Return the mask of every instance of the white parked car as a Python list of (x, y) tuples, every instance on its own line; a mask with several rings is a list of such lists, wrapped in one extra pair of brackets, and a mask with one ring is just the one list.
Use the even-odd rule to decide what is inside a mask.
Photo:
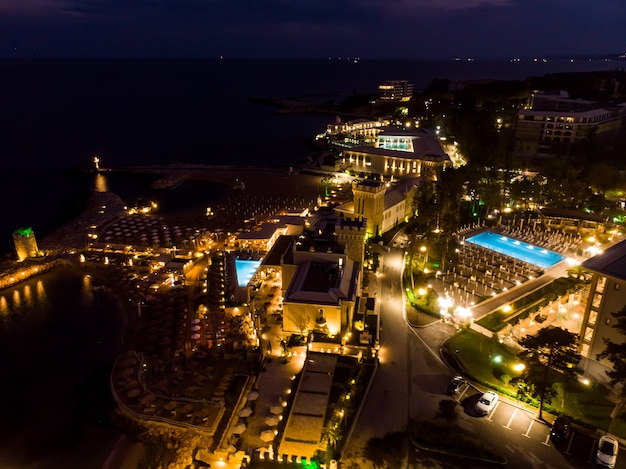
[(602, 466), (609, 468), (613, 468), (615, 465), (617, 457), (619, 445), (616, 439), (608, 435), (604, 435), (600, 438), (596, 455), (596, 463)]
[(488, 391), (483, 394), (480, 398), (476, 404), (474, 409), (477, 414), (484, 415), (489, 414), (493, 410), (496, 405), (498, 401), (498, 395), (492, 391)]

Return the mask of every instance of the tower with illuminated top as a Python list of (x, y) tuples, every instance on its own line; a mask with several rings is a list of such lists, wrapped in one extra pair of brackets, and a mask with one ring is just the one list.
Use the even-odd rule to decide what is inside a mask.
[(370, 180), (355, 180), (352, 184), (354, 207), (354, 217), (357, 219), (364, 219), (367, 221), (366, 230), (368, 237), (375, 237), (381, 234), (383, 218), (384, 207), (386, 186), (382, 182)]
[(22, 261), (28, 258), (38, 256), (39, 253), (33, 229), (29, 227), (27, 228), (20, 228), (13, 232), (13, 238), (17, 255), (19, 261)]

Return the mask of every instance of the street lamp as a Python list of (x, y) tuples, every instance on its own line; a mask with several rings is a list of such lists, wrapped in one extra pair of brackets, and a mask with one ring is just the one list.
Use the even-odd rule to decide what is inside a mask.
[(423, 267), (424, 269), (428, 261), (428, 248), (425, 246), (421, 246), (420, 248), (420, 252), (422, 252), (423, 260)]
[(455, 315), (462, 324), (464, 324), (471, 320), (472, 314), (471, 310), (468, 308), (462, 306), (458, 306), (455, 311)]
[(440, 307), (440, 314), (442, 317), (447, 319), (449, 316), (449, 310), (453, 305), (453, 299), (446, 295), (447, 296), (439, 298), (438, 302)]
[(516, 404), (519, 408), (519, 406), (520, 399), (524, 385), (523, 379), (522, 381), (521, 378), (518, 382), (518, 384), (516, 396)]

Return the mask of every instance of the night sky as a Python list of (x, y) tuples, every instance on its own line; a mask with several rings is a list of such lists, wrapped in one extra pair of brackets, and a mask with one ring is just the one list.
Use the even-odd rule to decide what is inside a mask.
[(33, 57), (155, 57), (296, 58), (429, 59), (472, 58), (528, 58), (558, 55), (590, 55), (626, 52), (626, 1), (622, 0), (0, 0), (0, 56)]

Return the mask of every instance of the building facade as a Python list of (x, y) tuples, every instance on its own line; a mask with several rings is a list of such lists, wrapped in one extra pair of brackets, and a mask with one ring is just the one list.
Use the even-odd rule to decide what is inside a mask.
[(593, 101), (573, 99), (564, 92), (555, 93), (537, 92), (532, 96), (530, 108), (519, 110), (516, 131), (516, 147), (519, 155), (524, 158), (530, 158), (563, 154), (568, 154), (573, 145), (586, 141), (591, 138), (611, 137), (623, 124), (626, 109), (625, 105), (603, 105)]
[(400, 129), (393, 127), (387, 127), (377, 135), (375, 146), (361, 145), (344, 149), (340, 155), (338, 163), (341, 169), (358, 173), (375, 174), (387, 179), (397, 178), (408, 175), (420, 176), (425, 167), (444, 169), (452, 164), (449, 157), (444, 151), (437, 136), (433, 133), (425, 129)]
[(413, 215), (413, 198), (418, 182), (417, 178), (407, 178), (394, 184), (368, 180), (355, 180), (352, 185), (353, 201), (334, 207), (335, 212), (341, 218), (348, 220), (362, 220), (366, 223), (366, 238), (379, 236), (392, 229), (401, 223), (408, 221)]
[(612, 364), (607, 360), (598, 360), (597, 356), (605, 350), (604, 338), (617, 342), (625, 342), (626, 338), (615, 329), (616, 320), (611, 313), (617, 312), (626, 307), (626, 241), (622, 241), (608, 249), (603, 253), (585, 261), (582, 265), (583, 269), (591, 272), (592, 277), (585, 305), (585, 311), (581, 326), (579, 352), (583, 356), (580, 366), (586, 375), (598, 382), (608, 382), (606, 371), (612, 370)]
[(408, 82), (407, 80), (387, 80), (386, 82), (378, 86), (379, 94), (378, 100), (381, 102), (396, 101), (409, 101), (413, 94), (413, 84)]

